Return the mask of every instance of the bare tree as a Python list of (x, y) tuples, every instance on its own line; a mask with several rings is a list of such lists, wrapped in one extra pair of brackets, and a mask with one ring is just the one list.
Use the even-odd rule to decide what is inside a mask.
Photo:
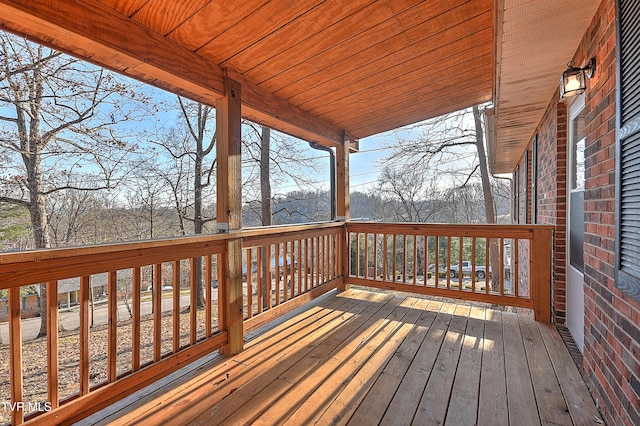
[(377, 193), (386, 202), (382, 204), (391, 215), (390, 219), (394, 221), (415, 222), (426, 222), (437, 216), (442, 207), (441, 196), (436, 185), (437, 181), (431, 178), (422, 170), (415, 168), (396, 167), (388, 162), (382, 169), (378, 179)]
[[(281, 211), (292, 215), (295, 211), (287, 211), (287, 207), (277, 207), (277, 200), (286, 194), (272, 191), (272, 187), (291, 187), (313, 189), (315, 193), (319, 192), (323, 183), (329, 178), (321, 176), (324, 169), (320, 161), (323, 155), (318, 155), (316, 151), (309, 150), (309, 146), (304, 142), (278, 132), (273, 132), (269, 128), (245, 121), (243, 136), (243, 187), (245, 206), (254, 212), (260, 219), (260, 223), (264, 226), (274, 225), (274, 219)], [(290, 196), (294, 191), (290, 191), (285, 195)]]
[[(159, 166), (158, 171), (172, 191), (174, 206), (178, 216), (182, 234), (187, 235), (186, 221), (193, 224), (192, 234), (202, 234), (207, 224), (216, 220), (213, 214), (214, 209), (209, 210), (212, 214), (208, 215), (205, 206), (206, 198), (213, 194), (216, 162), (215, 153), (216, 136), (215, 127), (215, 109), (205, 105), (178, 97), (177, 101), (182, 126), (172, 128), (150, 141), (161, 149), (168, 158)], [(196, 266), (196, 299), (198, 308), (204, 307), (204, 291), (201, 259), (197, 257)], [(190, 181), (192, 186), (190, 191), (184, 192), (184, 185)], [(211, 285), (207, 276), (206, 285)]]
[(495, 204), (493, 198), (491, 177), (488, 170), (486, 156), (484, 148), (483, 131), (480, 108), (476, 106), (470, 109), (448, 114), (428, 121), (415, 126), (421, 130), (420, 137), (407, 140), (399, 139), (391, 146), (392, 152), (384, 161), (397, 165), (407, 173), (417, 170), (428, 176), (420, 179), (437, 179), (439, 188), (463, 188), (479, 181), (481, 185), (484, 200), (485, 222), (490, 223), (496, 223)]
[[(431, 174), (432, 178), (437, 178), (443, 188), (451, 188), (453, 194), (464, 195), (459, 189), (469, 187), (473, 188), (474, 182), (479, 182), (484, 203), (485, 223), (496, 223), (496, 212), (491, 179), (489, 174), (484, 146), (482, 121), (480, 107), (474, 106), (473, 108), (445, 115), (418, 125), (422, 132), (419, 138), (410, 140), (398, 139), (386, 161), (398, 163), (406, 173), (417, 170)], [(499, 264), (498, 240), (491, 240), (489, 247), (492, 269), (497, 271)], [(497, 286), (497, 274), (493, 275), (492, 288)], [(456, 208), (460, 207), (459, 201), (452, 206)]]
[[(9, 154), (6, 168), (0, 174), (3, 185), (0, 202), (22, 206), (29, 209), (35, 248), (51, 247), (51, 239), (48, 228), (47, 199), (50, 195), (63, 190), (98, 190), (111, 187), (115, 184), (118, 168), (123, 166), (128, 146), (123, 135), (116, 131), (115, 124), (134, 119), (137, 113), (130, 100), (145, 102), (145, 98), (123, 83), (117, 75), (6, 33), (0, 33), (0, 146)], [(77, 170), (90, 163), (95, 179), (90, 187), (79, 186), (76, 178)], [(46, 304), (42, 303), (40, 336), (46, 334)], [(46, 298), (46, 286), (41, 285), (40, 298)]]
[(136, 239), (151, 239), (164, 236), (170, 236), (170, 224), (167, 219), (168, 205), (169, 198), (166, 196), (168, 185), (163, 179), (154, 173), (141, 162), (141, 167), (131, 175), (132, 181), (131, 188), (126, 196), (127, 203), (128, 205), (125, 214), (131, 218), (130, 222), (133, 226), (136, 234)]

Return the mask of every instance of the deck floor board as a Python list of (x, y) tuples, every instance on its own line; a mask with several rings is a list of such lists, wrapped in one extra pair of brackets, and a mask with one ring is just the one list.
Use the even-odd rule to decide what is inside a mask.
[(508, 425), (533, 424), (597, 424), (598, 412), (576, 368), (569, 365), (571, 358), (554, 327), (535, 323), (532, 318), (488, 308), (352, 289), (343, 293), (331, 294), (309, 305), (308, 309), (279, 322), (246, 343), (246, 350), (234, 357), (214, 359), (195, 368), (171, 382), (165, 382), (145, 391), (144, 396), (93, 415), (90, 423), (107, 424), (261, 424), (318, 425), (333, 424), (371, 425), (448, 424)]

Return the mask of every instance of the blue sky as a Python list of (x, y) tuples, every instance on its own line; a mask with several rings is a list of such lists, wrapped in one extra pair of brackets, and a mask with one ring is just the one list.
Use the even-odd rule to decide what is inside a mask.
[(369, 137), (360, 140), (360, 152), (351, 154), (350, 157), (350, 186), (352, 191), (366, 192), (366, 189), (376, 185), (377, 180), (383, 158), (388, 155), (389, 151), (381, 148), (386, 140), (394, 136), (387, 134), (380, 135)]

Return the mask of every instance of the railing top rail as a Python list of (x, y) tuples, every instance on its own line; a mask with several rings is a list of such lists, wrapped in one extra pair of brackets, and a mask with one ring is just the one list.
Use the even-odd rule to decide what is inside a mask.
[(318, 222), (316, 223), (298, 225), (282, 225), (266, 227), (259, 227), (245, 228), (240, 231), (232, 231), (230, 235), (240, 236), (244, 238), (256, 236), (279, 235), (290, 233), (295, 233), (313, 230), (327, 229), (344, 227), (346, 222)]
[(344, 222), (334, 222), (288, 226), (281, 226), (240, 230), (226, 233), (170, 238), (123, 243), (104, 244), (89, 246), (46, 249), (0, 254), (0, 290), (13, 287), (69, 278), (154, 264), (225, 252), (227, 240), (239, 238), (253, 240), (271, 236), (279, 239), (300, 233), (315, 233), (344, 227)]
[(516, 224), (447, 224), (439, 223), (435, 224), (427, 223), (396, 223), (374, 222), (347, 222), (346, 227), (348, 232), (366, 232), (408, 234), (427, 234), (433, 236), (506, 237), (531, 238), (532, 234), (537, 230), (553, 230), (554, 226), (548, 225)]
[(230, 237), (226, 234), (208, 234), (206, 235), (166, 238), (131, 242), (107, 243), (95, 245), (30, 250), (18, 252), (4, 253), (0, 253), (0, 269), (1, 265), (30, 262), (40, 262), (45, 260), (67, 258), (91, 255), (122, 252), (137, 250), (156, 248), (166, 248), (175, 246), (194, 245), (225, 240)]
[(344, 226), (344, 222), (321, 222), (310, 224), (247, 228), (226, 233), (164, 238), (129, 242), (108, 243), (93, 245), (71, 247), (40, 249), (6, 253), (0, 253), (0, 269), (3, 265), (30, 262), (38, 262), (51, 259), (57, 259), (91, 255), (121, 252), (154, 248), (167, 248), (176, 246), (195, 245), (237, 238), (299, 232)]

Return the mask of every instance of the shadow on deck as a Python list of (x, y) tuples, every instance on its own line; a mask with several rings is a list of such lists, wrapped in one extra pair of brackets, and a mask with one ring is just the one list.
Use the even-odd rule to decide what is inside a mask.
[(594, 403), (559, 334), (553, 326), (536, 322), (531, 318), (484, 307), (475, 307), (406, 296), (351, 289), (342, 293), (333, 292), (258, 333), (245, 344), (245, 351), (229, 359), (214, 355), (190, 366), (86, 419), (81, 423), (116, 424), (285, 424), (298, 425), (321, 424), (370, 424), (531, 425), (538, 424), (581, 425), (602, 423)]

